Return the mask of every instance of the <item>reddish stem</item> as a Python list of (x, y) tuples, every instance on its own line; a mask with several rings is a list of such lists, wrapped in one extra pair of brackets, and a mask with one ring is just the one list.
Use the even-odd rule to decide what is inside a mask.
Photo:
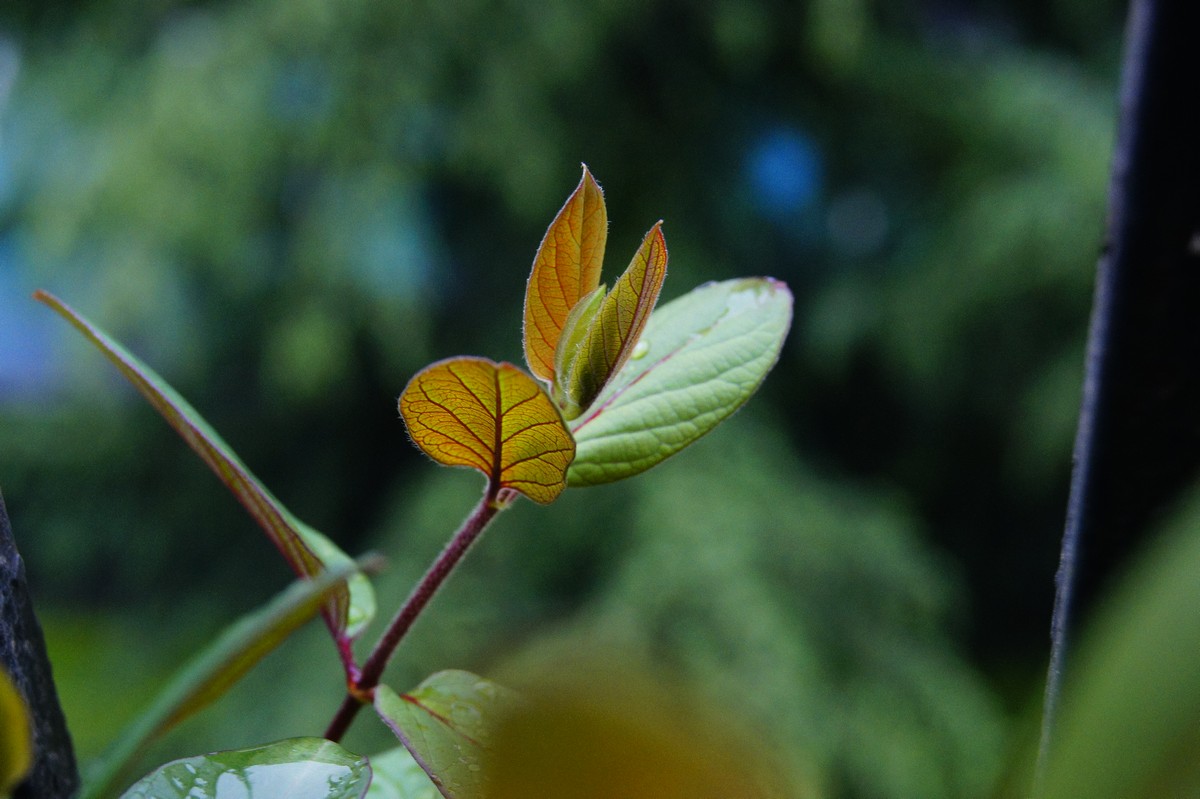
[(353, 640), (343, 633), (338, 635), (336, 643), (346, 676), (347, 683), (351, 685), (356, 684), (361, 677), (361, 670), (356, 661), (353, 650)]
[(373, 700), (373, 692), (396, 648), (441, 585), (496, 514), (512, 500), (512, 492), (502, 490), (493, 482), (489, 482), (488, 488), (480, 502), (463, 523), (412, 591), (392, 620), (364, 663), (356, 679), (350, 679), (347, 695), (325, 732), (325, 738), (335, 742), (340, 741), (361, 707)]

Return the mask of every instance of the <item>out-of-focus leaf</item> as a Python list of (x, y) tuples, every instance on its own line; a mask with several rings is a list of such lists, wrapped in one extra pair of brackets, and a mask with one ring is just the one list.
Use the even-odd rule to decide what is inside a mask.
[(575, 444), (556, 407), (534, 379), (510, 363), (496, 363), (485, 358), (461, 357), (433, 363), (413, 377), (399, 399), (399, 408), (413, 442), (436, 462), (453, 466), (468, 466), (479, 470), (500, 487), (516, 490), (542, 504), (552, 502), (566, 486), (566, 471), (575, 453)]
[(446, 799), (477, 799), (482, 789), (481, 757), (492, 743), (492, 727), (499, 714), (509, 711), (518, 700), (513, 692), (479, 676), (463, 671), (436, 672), (413, 691), (400, 695), (383, 685), (375, 690), (375, 708), (384, 722), (397, 736)]
[(527, 287), (524, 310), (524, 345), (526, 360), (533, 374), (549, 383), (555, 380), (555, 351), (567, 317), (578, 301), (598, 287), (607, 236), (607, 214), (602, 190), (584, 165), (580, 182), (549, 227), (536, 255)]
[[(620, 668), (608, 663), (604, 671), (583, 680), (577, 675), (556, 674), (521, 691), (522, 700), (499, 714), (494, 723), (494, 743), (483, 753), (484, 795), (488, 799), (529, 799), (534, 796), (579, 799), (605, 799), (616, 796), (661, 799), (782, 799), (784, 780), (772, 772), (760, 741), (758, 752), (748, 747), (746, 737), (732, 727), (726, 715), (709, 714), (707, 708), (630, 677), (619, 682), (610, 676)], [(803, 799), (811, 793), (791, 793), (791, 799)]]
[(556, 377), (556, 389), (566, 419), (574, 419), (587, 408), (630, 357), (657, 301), (667, 270), (667, 250), (660, 222), (651, 229), (628, 267), (593, 317), (585, 335), (575, 351), (560, 358), (568, 365), (565, 373), (560, 372)]
[(1049, 767), (1038, 799), (1152, 799), (1200, 796), (1200, 671), (1195, 664), (1200, 645), (1200, 491), (1195, 489), (1147, 556), (1108, 604), (1108, 610), (1080, 653), (1063, 701), (1063, 712), (1049, 756)]
[(142, 779), (123, 794), (122, 799), (299, 799), (360, 799), (366, 795), (372, 772), (367, 759), (352, 753), (330, 741), (318, 738), (296, 738), (248, 749), (220, 752), (177, 760), (164, 765)]
[[(39, 290), (34, 296), (64, 317), (105, 355), (179, 434), (231, 491), (274, 543), (297, 574), (308, 577), (317, 576), (326, 566), (353, 562), (324, 536), (299, 522), (258, 480), (192, 406), (156, 373), (85, 318), (53, 295)], [(341, 583), (329, 594), (324, 611), (326, 622), (339, 639), (353, 639), (366, 625), (374, 611), (373, 590), (364, 575), (356, 575), (349, 580), (350, 588)]]
[(84, 797), (102, 797), (111, 795), (116, 782), (128, 769), (133, 758), (149, 743), (186, 718), (198, 712), (219, 698), (265, 656), (281, 644), (293, 632), (317, 614), (329, 593), (357, 571), (357, 564), (351, 563), (334, 567), (311, 580), (299, 580), (277, 596), (268, 604), (234, 623), (180, 670), (159, 694), (154, 703), (135, 719), (91, 770)]
[(774, 365), (791, 324), (792, 295), (784, 283), (768, 278), (749, 278), (707, 284), (658, 309), (651, 317), (629, 361), (583, 417), (572, 423), (578, 454), (567, 475), (570, 486), (594, 485), (622, 479), (648, 469), (704, 435), (747, 401)]
[(25, 777), (33, 764), (33, 742), (29, 715), (23, 698), (5, 670), (0, 667), (0, 797), (6, 797)]
[(437, 799), (440, 795), (436, 787), (408, 750), (401, 746), (381, 754), (370, 757), (373, 778), (365, 799)]

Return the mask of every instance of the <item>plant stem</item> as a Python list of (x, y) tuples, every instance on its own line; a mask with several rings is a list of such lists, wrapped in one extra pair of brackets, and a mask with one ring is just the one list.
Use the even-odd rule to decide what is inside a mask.
[(489, 481), (488, 487), (479, 503), (455, 533), (402, 605), (364, 663), (357, 679), (351, 682), (347, 695), (325, 732), (325, 738), (335, 742), (340, 741), (363, 704), (372, 701), (373, 692), (398, 645), (436, 592), (475, 541), (499, 511), (505, 508), (510, 500), (494, 481)]
[[(24, 563), (17, 549), (4, 501), (0, 494), (0, 670), (5, 671), (26, 702), (35, 749), (31, 771), (13, 796), (43, 799), (66, 799), (78, 794), (80, 779), (71, 739), (58, 697), (41, 627), (35, 612), (26, 577)], [(17, 747), (17, 737), (8, 730), (0, 729), (0, 739), (4, 740), (5, 758)]]
[(1200, 161), (1195, 154), (1200, 125), (1194, 106), (1200, 62), (1192, 39), (1200, 21), (1200, 5), (1162, 0), (1134, 0), (1129, 6), (1120, 91), (1120, 117), (1112, 163), (1105, 249), (1098, 265), (1086, 365), (1086, 374), (1052, 626), (1052, 645), (1033, 795), (1040, 796), (1047, 773), (1053, 770), (1064, 684), (1073, 682), (1072, 654), (1075, 620), (1089, 615), (1113, 570), (1145, 537), (1147, 528), (1193, 484), (1200, 461), (1200, 372), (1195, 368), (1200, 335), (1196, 320), (1200, 302), (1200, 235)]

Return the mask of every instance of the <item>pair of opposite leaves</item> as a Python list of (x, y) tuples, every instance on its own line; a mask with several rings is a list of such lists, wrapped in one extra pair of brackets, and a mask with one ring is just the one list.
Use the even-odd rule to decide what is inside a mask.
[[(783, 283), (764, 278), (707, 285), (656, 313), (674, 320), (661, 330), (667, 356), (659, 353), (651, 364), (621, 371), (630, 358), (644, 357), (648, 344), (639, 342), (654, 309), (667, 269), (667, 250), (659, 222), (651, 228), (629, 266), (609, 291), (599, 283), (607, 233), (607, 215), (602, 191), (585, 166), (581, 181), (552, 222), (538, 250), (527, 286), (524, 315), (524, 349), (528, 367), (544, 386), (513, 365), (474, 357), (459, 357), (437, 362), (415, 375), (400, 397), (399, 408), (414, 444), (440, 464), (474, 467), (486, 475), (493, 490), (515, 490), (542, 504), (553, 501), (567, 486), (605, 482), (643, 471), (693, 441), (742, 404), (774, 364), (790, 323), (791, 297)], [(743, 325), (725, 324), (730, 333), (710, 337), (718, 347), (736, 333), (738, 351), (712, 374), (679, 356), (666, 379), (643, 381), (653, 366), (662, 365), (720, 326), (730, 315), (743, 317)], [(685, 419), (672, 409), (659, 413), (628, 412), (650, 392), (700, 388), (711, 402), (689, 402)], [(594, 436), (630, 443), (595, 445), (588, 454), (589, 464), (576, 462), (577, 443), (586, 444), (585, 424)], [(703, 383), (714, 378), (728, 385), (730, 368), (742, 371), (736, 393), (707, 390)], [(766, 325), (744, 322), (747, 310), (762, 310)], [(620, 421), (615, 426), (595, 423), (605, 413)], [(684, 436), (672, 435), (671, 426), (687, 428)]]

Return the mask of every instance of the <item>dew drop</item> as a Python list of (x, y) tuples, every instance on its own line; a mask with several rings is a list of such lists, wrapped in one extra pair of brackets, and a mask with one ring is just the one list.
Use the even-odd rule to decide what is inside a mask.
[(630, 360), (637, 360), (643, 358), (648, 353), (650, 346), (648, 342), (643, 339), (636, 344), (630, 355)]

